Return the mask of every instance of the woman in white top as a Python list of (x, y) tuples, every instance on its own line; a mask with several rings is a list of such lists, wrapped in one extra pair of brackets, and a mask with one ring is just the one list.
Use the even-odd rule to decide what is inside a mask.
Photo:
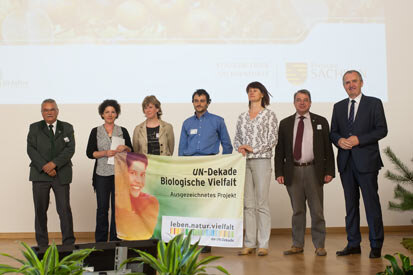
[(269, 189), (272, 171), (271, 162), (273, 155), (273, 150), (277, 144), (278, 134), (277, 118), (274, 112), (266, 108), (270, 102), (269, 93), (263, 84), (259, 82), (252, 82), (247, 86), (246, 90), (249, 102), (249, 110), (241, 114), (238, 118), (236, 129), (236, 134), (234, 140), (234, 147), (247, 158), (244, 193), (244, 209), (245, 227), (244, 248), (238, 252), (239, 255), (246, 255), (254, 253), (258, 247), (258, 256), (264, 256), (268, 254), (268, 244), (270, 236), (271, 226), (271, 220), (269, 206)]

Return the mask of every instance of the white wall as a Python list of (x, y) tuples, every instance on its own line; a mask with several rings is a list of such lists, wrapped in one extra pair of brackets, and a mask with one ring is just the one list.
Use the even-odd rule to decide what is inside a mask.
[[(395, 153), (412, 168), (413, 132), (409, 118), (413, 100), (411, 85), (413, 59), (411, 51), (413, 44), (411, 33), (413, 26), (410, 12), (413, 8), (413, 2), (406, 0), (394, 2), (386, 1), (388, 69), (388, 91), (389, 99), (385, 106), (389, 132), (388, 136), (380, 142), (381, 148), (391, 146)], [(28, 180), (29, 168), (29, 160), (26, 153), (26, 138), (29, 124), (41, 119), (40, 105), (1, 105), (0, 111), (3, 128), (0, 138), (3, 153), (0, 162), (2, 180), (0, 186), (0, 232), (34, 232), (34, 214), (31, 188), (31, 184)], [(70, 122), (74, 125), (77, 145), (73, 159), (74, 167), (74, 178), (71, 188), (71, 202), (76, 232), (94, 232), (96, 201), (91, 184), (91, 179), (94, 162), (86, 158), (85, 149), (90, 130), (102, 122), (97, 113), (97, 104), (74, 105), (59, 105), (60, 111), (59, 119)], [(384, 171), (393, 167), (383, 154), (384, 167), (379, 176), (379, 190), (383, 212), (383, 218), (385, 226), (411, 225), (412, 212), (397, 212), (388, 210), (388, 201), (393, 200), (393, 190), (396, 185), (383, 177)], [(340, 180), (337, 178), (325, 186), (325, 216), (328, 227), (343, 227), (345, 214), (344, 198)], [(288, 195), (284, 186), (278, 185), (274, 179), (270, 192), (272, 223), (272, 228), (289, 228), (291, 223), (291, 209)], [(184, 119), (192, 114), (193, 110), (190, 100), (193, 91), (188, 91), (188, 104), (164, 104), (163, 108), (165, 120), (173, 124), (178, 144), (181, 124)], [(239, 113), (246, 110), (248, 104), (216, 104), (212, 103), (209, 110), (225, 118), (230, 135), (234, 136), (236, 119)], [(122, 113), (117, 123), (127, 128), (131, 135), (135, 126), (143, 120), (140, 103), (134, 104), (122, 104)], [(280, 104), (274, 103), (269, 107), (275, 111), (279, 120), (293, 113), (294, 109), (292, 104)], [(49, 232), (60, 231), (53, 196), (49, 213)], [(333, 103), (314, 103), (311, 110), (330, 119)], [(367, 224), (362, 206), (362, 226)], [(292, 93), (295, 91), (270, 91), (274, 93)], [(247, 101), (244, 89), (238, 92)], [(343, 98), (347, 95), (342, 88)], [(212, 91), (211, 98), (215, 97)]]

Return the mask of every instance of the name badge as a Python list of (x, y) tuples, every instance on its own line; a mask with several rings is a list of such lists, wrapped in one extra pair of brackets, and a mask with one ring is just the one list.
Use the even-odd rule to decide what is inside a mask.
[(191, 135), (193, 135), (197, 134), (197, 129), (191, 129), (190, 132)]
[(156, 138), (159, 139), (159, 133), (156, 133)]
[(317, 130), (322, 130), (322, 125), (320, 124), (317, 125)]

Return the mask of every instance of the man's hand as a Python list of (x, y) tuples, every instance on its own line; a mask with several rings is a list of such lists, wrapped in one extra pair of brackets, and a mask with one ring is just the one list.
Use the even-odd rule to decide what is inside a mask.
[(276, 178), (277, 182), (280, 184), (284, 184), (284, 177), (282, 176), (280, 176)]
[(54, 169), (52, 170), (47, 174), (51, 177), (56, 177), (57, 173), (55, 169)]
[(352, 148), (352, 144), (348, 139), (342, 138), (341, 137), (338, 141), (338, 144), (340, 148), (346, 150), (350, 150)]
[(329, 175), (325, 175), (324, 179), (324, 183), (328, 183), (332, 181), (333, 177)]
[(242, 149), (241, 146), (238, 148), (238, 152), (242, 154), (244, 157), (246, 155), (246, 151), (243, 147)]
[(347, 138), (347, 141), (351, 143), (350, 144), (352, 145), (352, 147), (359, 145), (359, 141), (357, 136), (349, 136), (351, 137)]
[(50, 172), (56, 168), (56, 164), (55, 164), (51, 161), (49, 162), (42, 167), (42, 169), (45, 173), (49, 174)]

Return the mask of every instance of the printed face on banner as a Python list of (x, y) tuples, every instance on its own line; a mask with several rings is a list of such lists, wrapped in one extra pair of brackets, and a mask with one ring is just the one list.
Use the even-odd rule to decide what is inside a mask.
[(146, 171), (145, 173), (146, 168), (144, 163), (140, 161), (133, 161), (129, 168), (128, 167), (129, 181), (129, 188), (131, 196), (135, 197), (135, 198), (139, 197), (140, 194), (145, 185), (145, 177)]

